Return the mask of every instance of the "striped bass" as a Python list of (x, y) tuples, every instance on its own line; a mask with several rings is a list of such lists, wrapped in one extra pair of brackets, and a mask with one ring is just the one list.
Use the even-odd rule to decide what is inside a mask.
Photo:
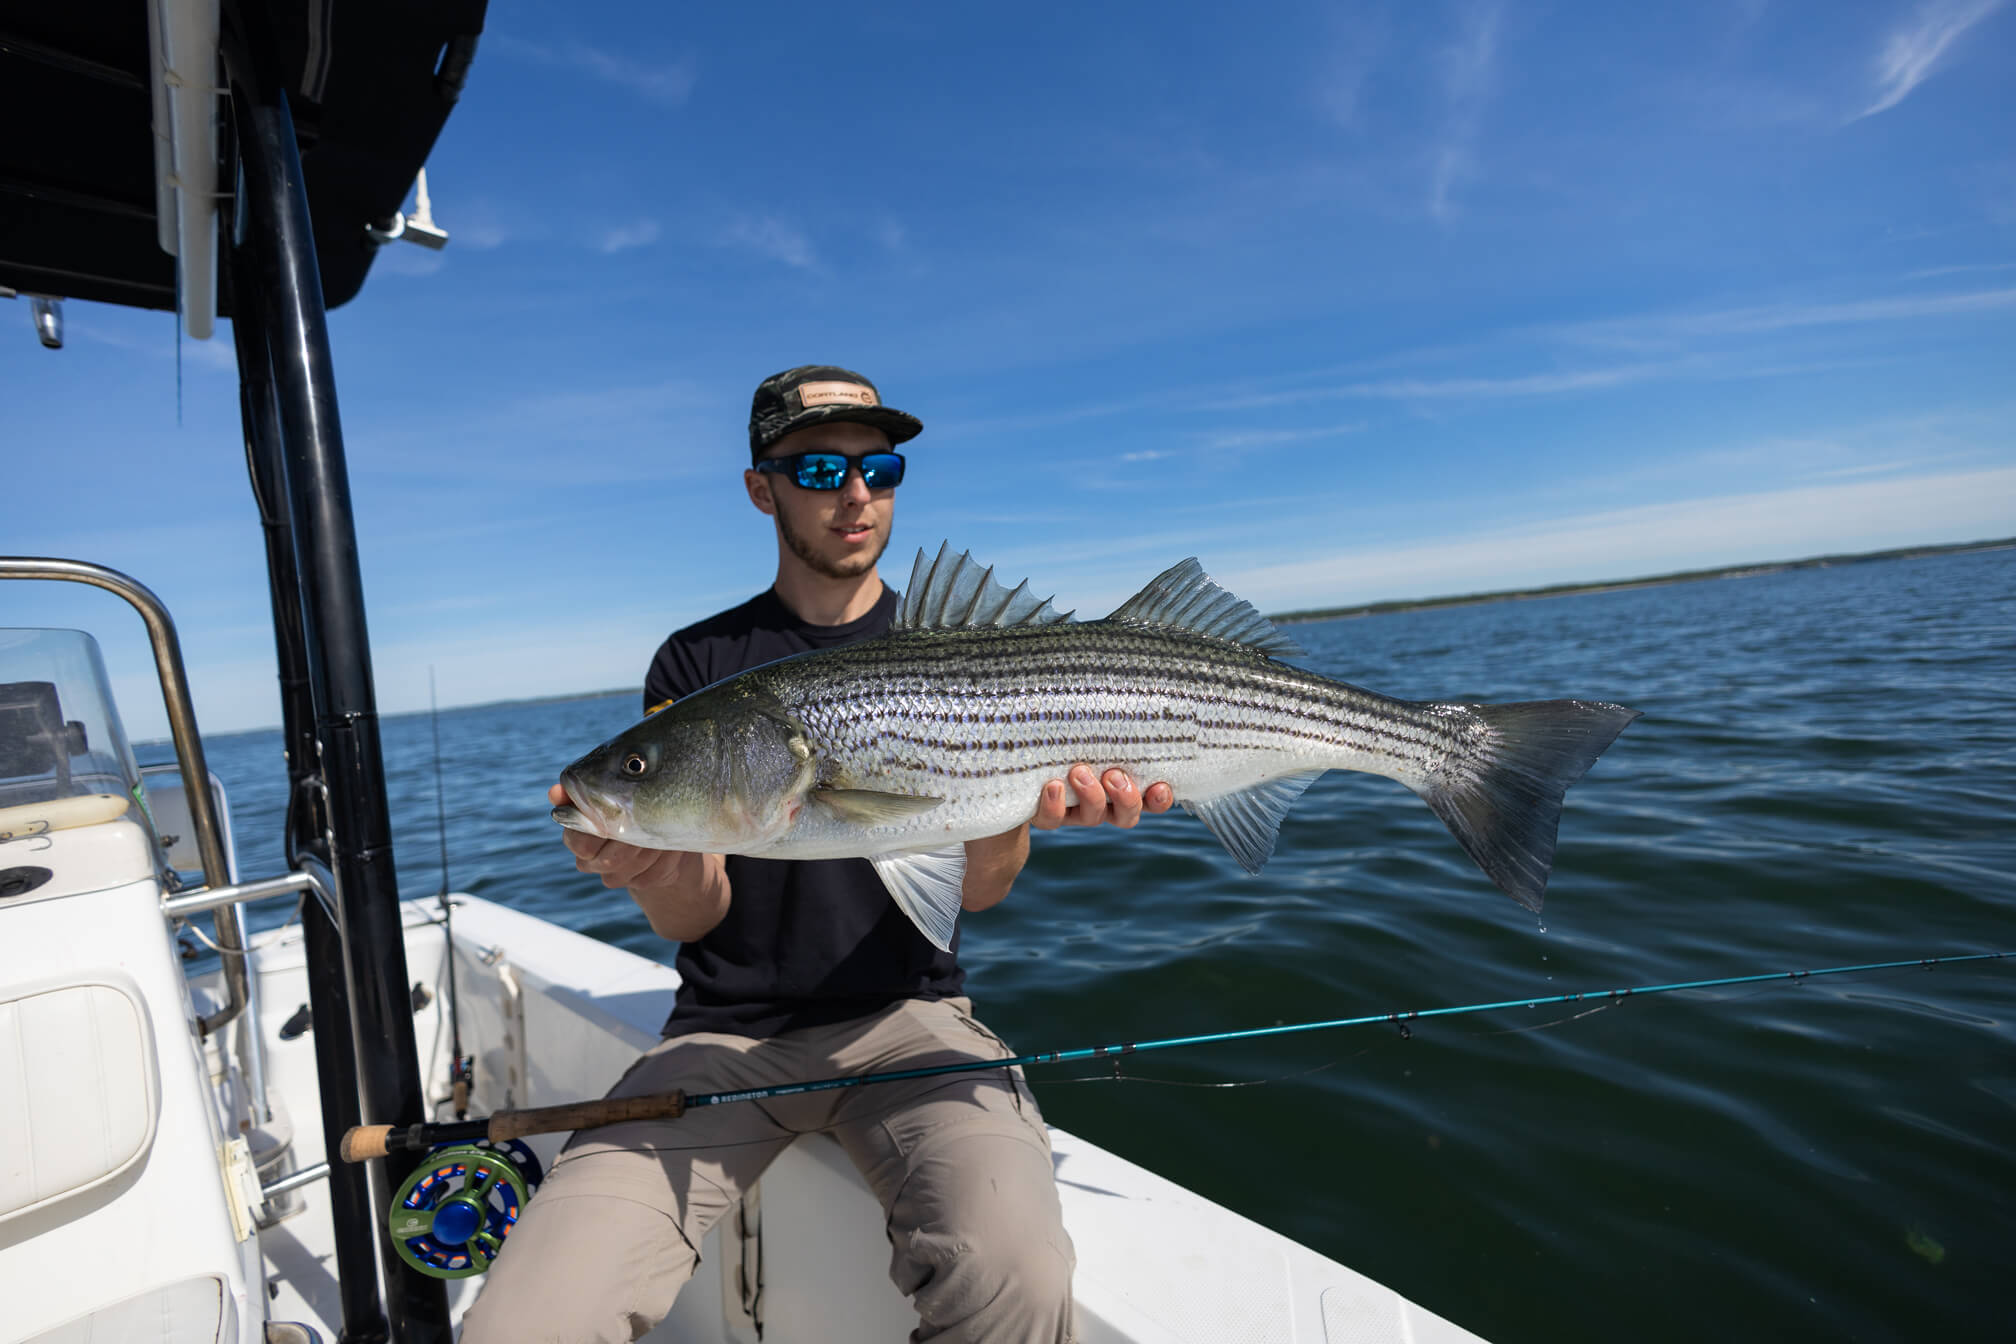
[(563, 826), (641, 847), (793, 859), (867, 857), (899, 906), (936, 946), (948, 948), (960, 906), (965, 841), (1000, 834), (1032, 818), (1042, 785), (1078, 763), (1166, 783), (1249, 873), (1266, 864), (1286, 810), (1315, 778), (1334, 768), (1392, 777), (1423, 798), (1490, 879), (1525, 907), (1538, 911), (1552, 862), (1563, 796), (1638, 713), (1617, 704), (1575, 700), (1488, 704), (1395, 700), (1279, 661), (1302, 651), (1247, 603), (1212, 582), (1193, 558), (1170, 568), (1105, 619), (1079, 623), (1019, 586), (1011, 591), (949, 545), (928, 561), (921, 549), (891, 632), (875, 640), (792, 656), (725, 679), (655, 713), (567, 767), (560, 779), (570, 801), (552, 814)]

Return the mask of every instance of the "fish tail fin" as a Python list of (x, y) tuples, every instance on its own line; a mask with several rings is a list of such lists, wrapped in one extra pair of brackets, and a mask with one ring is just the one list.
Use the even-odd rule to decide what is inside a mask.
[(1573, 700), (1464, 705), (1487, 728), (1477, 749), (1452, 760), (1425, 785), (1413, 786), (1487, 876), (1528, 910), (1539, 911), (1551, 868), (1564, 794), (1640, 713), (1618, 704)]

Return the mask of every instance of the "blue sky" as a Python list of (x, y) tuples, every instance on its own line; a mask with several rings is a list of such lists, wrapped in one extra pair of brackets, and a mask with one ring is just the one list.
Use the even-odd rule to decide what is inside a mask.
[[(429, 165), (445, 253), (393, 246), (332, 327), (383, 711), (424, 708), (431, 664), (445, 705), (633, 685), (665, 632), (760, 590), (774, 564), (771, 532), (742, 496), (748, 393), (763, 375), (805, 361), (857, 367), (923, 421), (884, 574), (900, 587), (914, 548), (947, 540), (1095, 615), (1186, 554), (1266, 611), (1637, 574), (2016, 533), (2016, 6), (2000, 0), (1652, 5), (1457, 3), (1210, 5), (664, 7), (495, 3), (468, 88)], [(244, 479), (229, 339), (179, 349), (170, 316), (71, 303), (65, 351), (36, 347), (24, 303), (0, 303), (0, 370), (11, 476), (4, 551), (92, 558), (139, 576), (177, 613), (205, 728), (236, 730), (278, 721), (260, 533)], [(95, 591), (7, 585), (0, 625), (75, 624), (99, 633), (134, 735), (163, 731), (137, 618)]]

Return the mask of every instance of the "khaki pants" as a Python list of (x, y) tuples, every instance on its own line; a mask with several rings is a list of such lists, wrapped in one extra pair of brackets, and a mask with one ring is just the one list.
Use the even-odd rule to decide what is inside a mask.
[[(1070, 1341), (1074, 1250), (1063, 1227), (1046, 1130), (1019, 1070), (1002, 1069), (699, 1108), (674, 1121), (628, 1123), (577, 1133), (511, 1233), (463, 1327), (462, 1344), (561, 1344), (635, 1340), (664, 1316), (695, 1268), (705, 1233), (797, 1136), (824, 1129), (837, 1137), (882, 1204), (891, 1248), (890, 1277), (920, 1313), (913, 1341)], [(905, 1001), (865, 1018), (760, 1040), (714, 1032), (671, 1038), (642, 1057), (608, 1095), (727, 1091), (817, 1078), (1009, 1056), (1009, 1048), (971, 1016), (968, 999)]]

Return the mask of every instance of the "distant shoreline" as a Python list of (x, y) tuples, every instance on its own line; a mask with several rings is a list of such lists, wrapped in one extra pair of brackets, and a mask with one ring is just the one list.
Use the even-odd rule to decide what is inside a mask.
[(1537, 588), (1505, 590), (1417, 599), (1383, 601), (1342, 607), (1301, 610), (1272, 614), (1267, 618), (1278, 624), (1297, 624), (1406, 611), (1618, 591), (1716, 579), (1744, 578), (1788, 571), (2002, 549), (2016, 547), (2016, 537), (1960, 543), (1913, 546), (1873, 552), (1825, 555), (1792, 560), (1759, 562), (1633, 578), (1559, 584)]

